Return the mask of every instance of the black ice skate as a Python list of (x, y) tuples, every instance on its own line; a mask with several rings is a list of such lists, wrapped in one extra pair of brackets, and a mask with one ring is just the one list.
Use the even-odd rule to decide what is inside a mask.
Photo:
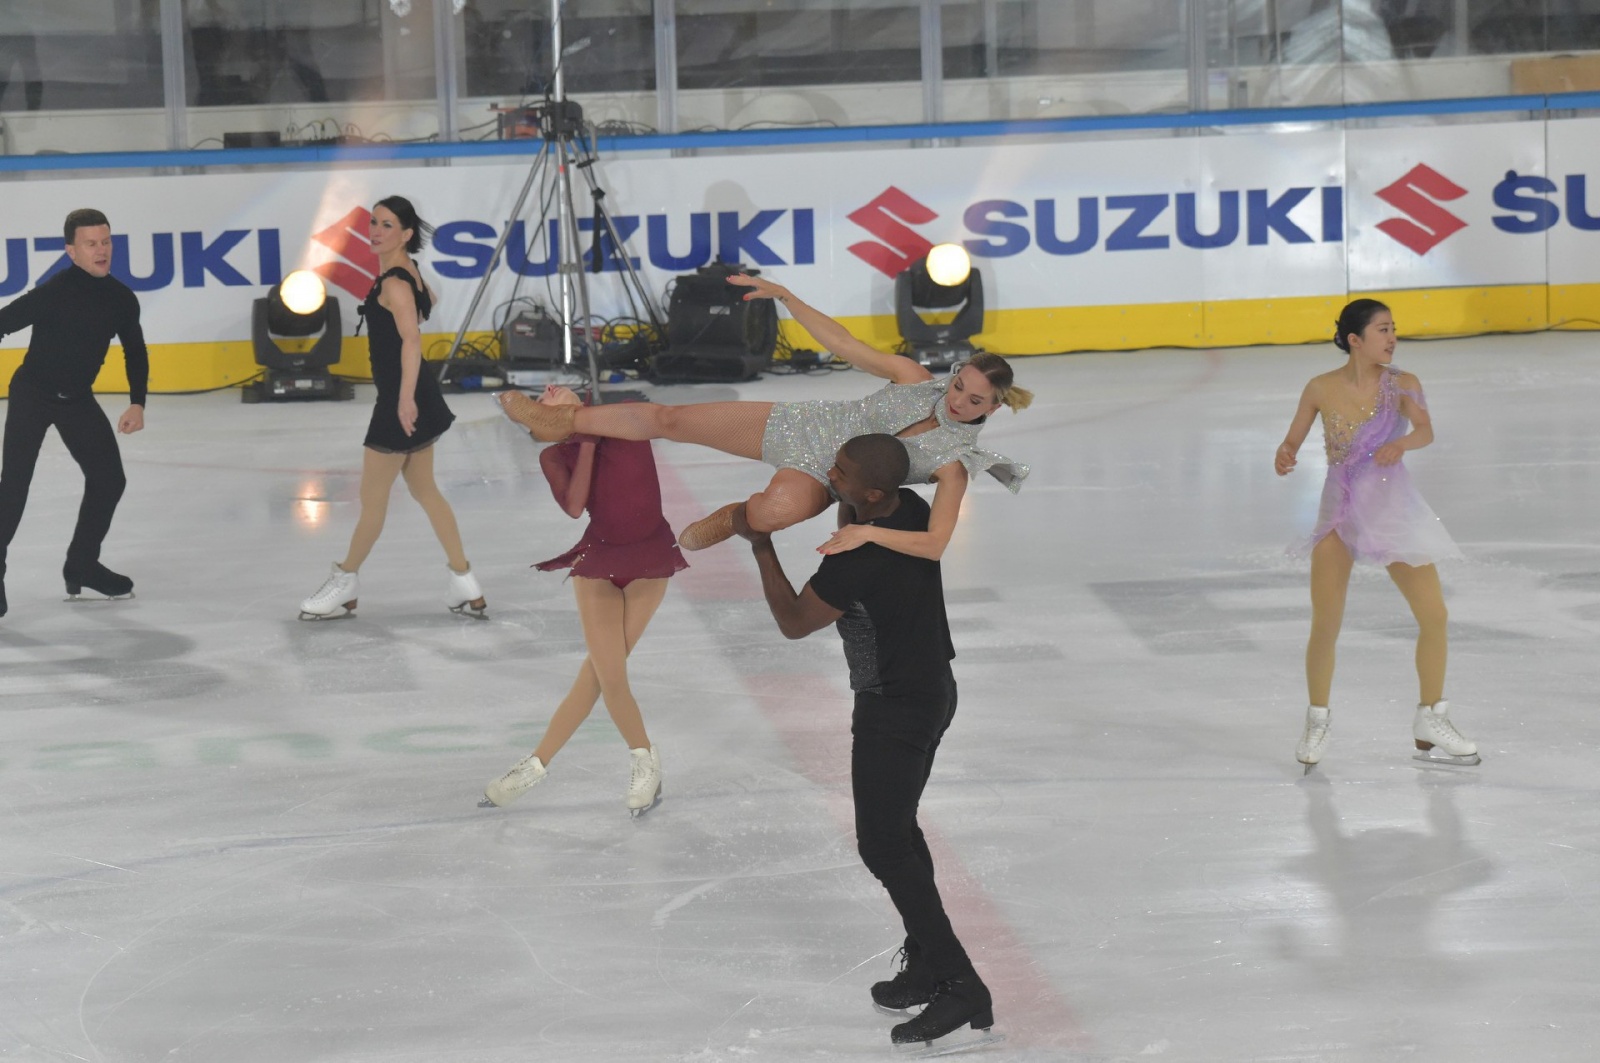
[(970, 1050), (1002, 1041), (1005, 1036), (993, 1032), (992, 1000), (988, 989), (974, 973), (938, 983), (926, 1008), (913, 1019), (895, 1026), (891, 1032), (891, 1041), (901, 1058), (927, 1058)]
[(918, 946), (908, 939), (907, 944), (898, 951), (901, 968), (892, 979), (875, 983), (870, 990), (876, 1010), (901, 1017), (909, 1009), (927, 1004), (932, 998), (935, 986), (932, 975), (924, 968)]
[[(130, 578), (110, 570), (97, 561), (86, 565), (69, 562), (64, 566), (63, 575), (68, 601), (87, 601), (128, 599), (134, 597), (134, 583)], [(86, 589), (102, 597), (85, 597), (82, 592)]]

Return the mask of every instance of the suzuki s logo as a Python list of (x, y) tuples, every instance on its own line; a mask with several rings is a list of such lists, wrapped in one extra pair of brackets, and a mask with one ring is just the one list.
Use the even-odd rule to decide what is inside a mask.
[(339, 261), (325, 262), (312, 267), (316, 273), (359, 300), (366, 297), (380, 269), (378, 256), (372, 249), (369, 230), (371, 219), (370, 211), (363, 207), (356, 207), (332, 225), (314, 233), (312, 238), (330, 249), (340, 257)]
[(1388, 219), (1378, 224), (1377, 228), (1417, 254), (1424, 255), (1454, 234), (1467, 226), (1466, 222), (1437, 204), (1441, 201), (1452, 201), (1465, 196), (1467, 191), (1428, 166), (1419, 164), (1394, 183), (1378, 191), (1376, 195), (1386, 203), (1408, 215), (1409, 219)]
[(938, 214), (892, 185), (866, 205), (848, 215), (850, 220), (884, 243), (861, 242), (850, 245), (849, 251), (890, 278), (896, 277), (929, 252), (934, 244), (907, 226), (925, 224), (936, 219)]

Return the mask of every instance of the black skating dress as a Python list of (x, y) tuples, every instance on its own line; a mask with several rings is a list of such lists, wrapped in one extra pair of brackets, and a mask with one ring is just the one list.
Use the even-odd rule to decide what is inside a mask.
[(398, 420), (398, 403), (402, 378), (401, 349), (402, 343), (393, 315), (379, 303), (379, 297), (383, 281), (390, 276), (402, 277), (411, 287), (416, 301), (418, 321), (426, 320), (431, 311), (431, 298), (426, 288), (404, 267), (395, 267), (378, 277), (360, 309), (369, 330), (369, 355), (373, 380), (377, 388), (377, 398), (364, 443), (366, 447), (384, 453), (412, 453), (430, 447), (450, 426), (455, 418), (440, 392), (436, 376), (425, 362), (420, 368), (414, 391), (414, 399), (418, 412), (413, 434), (406, 435)]

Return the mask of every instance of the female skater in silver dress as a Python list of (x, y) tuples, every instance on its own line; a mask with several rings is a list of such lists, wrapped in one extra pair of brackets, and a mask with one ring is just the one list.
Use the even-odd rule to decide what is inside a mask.
[(623, 439), (663, 439), (700, 444), (777, 467), (768, 487), (745, 501), (730, 504), (685, 529), (678, 542), (687, 550), (703, 549), (744, 530), (770, 533), (818, 515), (832, 503), (826, 475), (840, 446), (851, 437), (873, 433), (897, 435), (912, 456), (907, 484), (936, 483), (928, 532), (914, 532), (848, 523), (819, 549), (832, 554), (872, 542), (915, 556), (938, 559), (951, 539), (970, 476), (986, 471), (1016, 493), (1029, 467), (975, 446), (981, 428), (1002, 404), (1016, 411), (1031, 404), (1032, 393), (1014, 385), (1011, 366), (999, 356), (981, 352), (940, 380), (914, 360), (880, 352), (779, 285), (751, 275), (733, 275), (728, 282), (752, 289), (744, 298), (772, 298), (782, 302), (815, 339), (836, 356), (890, 384), (862, 400), (779, 403), (743, 401), (672, 406), (638, 403), (594, 407), (546, 406), (514, 391), (499, 396), (506, 414), (541, 440), (556, 441), (576, 432)]

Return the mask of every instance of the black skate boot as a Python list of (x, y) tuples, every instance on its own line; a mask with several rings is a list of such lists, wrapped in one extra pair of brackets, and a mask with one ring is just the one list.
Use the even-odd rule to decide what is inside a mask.
[(932, 974), (924, 967), (919, 946), (909, 938), (897, 954), (901, 964), (899, 972), (890, 980), (875, 983), (870, 990), (873, 1001), (879, 1011), (900, 1015), (910, 1008), (927, 1004), (933, 995), (935, 984)]
[(130, 578), (112, 571), (99, 562), (84, 563), (68, 561), (62, 570), (69, 601), (82, 600), (82, 591), (86, 588), (110, 599), (127, 598), (133, 597), (133, 582)]
[(5, 593), (4, 578), (6, 571), (6, 567), (4, 561), (0, 559), (0, 617), (6, 615), (8, 606)]
[[(970, 1049), (1004, 1040), (1002, 1035), (993, 1033), (992, 998), (987, 988), (973, 971), (938, 983), (927, 1006), (915, 1017), (894, 1027), (891, 1032), (892, 1045), (906, 1047), (901, 1051), (914, 1058), (939, 1055)], [(964, 1026), (970, 1027), (970, 1033), (956, 1034)]]

